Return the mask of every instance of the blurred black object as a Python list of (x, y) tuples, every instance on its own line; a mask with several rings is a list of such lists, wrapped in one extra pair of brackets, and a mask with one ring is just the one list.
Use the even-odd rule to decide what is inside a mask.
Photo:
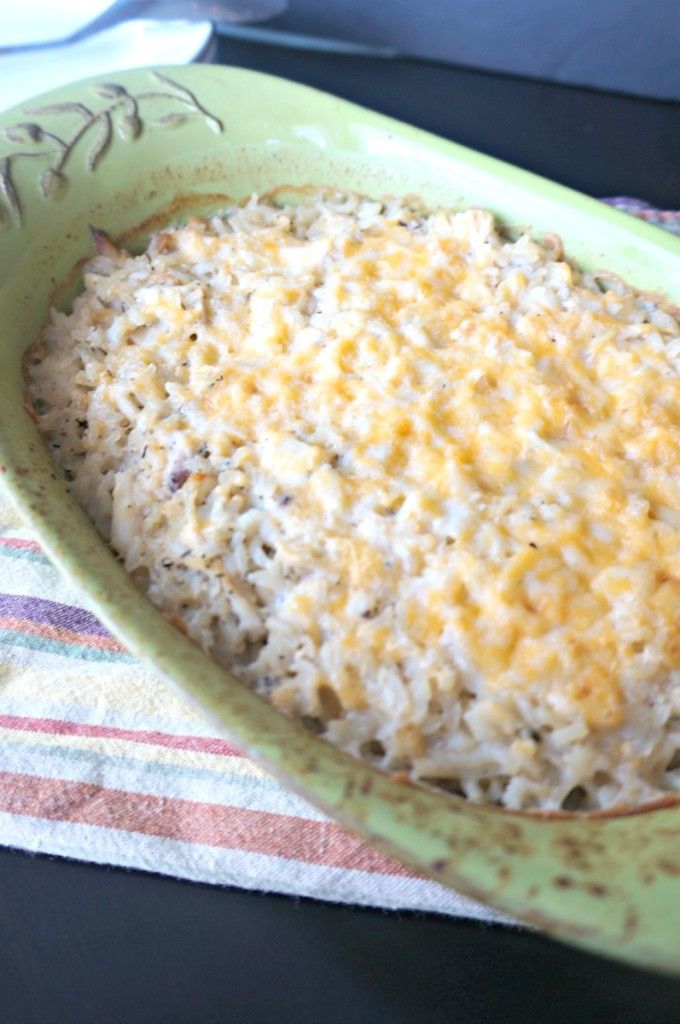
[(324, 89), (595, 196), (633, 195), (665, 209), (680, 209), (680, 103), (659, 101), (501, 74), (486, 73), (434, 62), (411, 59), (387, 59), (304, 50), (220, 37), (216, 62), (256, 69)]
[(418, 0), (379, 0), (370, 4), (363, 0), (290, 0), (289, 10), (269, 24), (267, 29), (333, 39), (476, 68), (656, 98), (680, 100), (680, 5), (677, 0), (550, 0), (542, 3), (535, 0)]

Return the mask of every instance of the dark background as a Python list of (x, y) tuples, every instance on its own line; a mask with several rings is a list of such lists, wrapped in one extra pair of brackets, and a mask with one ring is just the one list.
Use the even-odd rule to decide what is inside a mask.
[(289, 9), (266, 27), (396, 48), (403, 53), (457, 62), (478, 68), (516, 73), (564, 83), (591, 86), (659, 98), (680, 99), (680, 4), (675, 0), (482, 0), (381, 0), (373, 3), (358, 0), (289, 0)]
[(680, 103), (662, 102), (492, 73), (472, 71), (428, 61), (343, 57), (278, 47), (222, 40), (217, 61), (269, 72), (320, 88), (475, 148), (595, 196), (632, 195), (666, 208), (680, 208)]
[[(680, 1021), (680, 982), (592, 957), (529, 932), (429, 915), (395, 914), (208, 887), (147, 875), (0, 850), (0, 1024), (241, 1024), (435, 1024), (458, 1021), (462, 1024), (543, 1024), (675, 1024)], [(680, 207), (680, 109), (675, 105), (418, 62), (339, 57), (229, 41), (220, 45), (219, 61), (269, 71), (332, 91), (595, 195), (633, 194), (665, 207)]]
[(532, 933), (449, 918), (367, 910), (212, 888), (153, 876), (39, 858), (0, 849), (0, 1019), (5, 1024), (283, 1024), (619, 1024), (672, 1024), (680, 1019), (680, 982), (626, 968), (573, 950)]

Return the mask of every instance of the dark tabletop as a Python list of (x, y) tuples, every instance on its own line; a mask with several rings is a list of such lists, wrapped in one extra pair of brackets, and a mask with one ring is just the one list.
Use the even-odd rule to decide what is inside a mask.
[[(435, 1024), (439, 1022), (563, 1024), (680, 1024), (680, 982), (606, 962), (528, 932), (435, 916), (365, 910), (215, 888), (153, 876), (0, 850), (0, 1024), (261, 1024)], [(507, 160), (594, 195), (632, 195), (668, 208), (680, 208), (680, 108), (676, 105), (451, 68), (434, 63), (344, 57), (222, 41), (219, 61), (262, 70), (320, 87)]]

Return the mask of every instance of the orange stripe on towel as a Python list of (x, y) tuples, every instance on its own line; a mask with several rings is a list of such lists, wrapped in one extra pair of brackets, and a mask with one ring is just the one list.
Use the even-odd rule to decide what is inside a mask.
[(415, 877), (409, 870), (330, 821), (316, 821), (268, 812), (262, 812), (230, 806), (107, 789), (91, 784), (0, 771), (0, 811), (46, 819), (116, 829), (169, 839), (261, 854), (324, 866), (382, 874)]

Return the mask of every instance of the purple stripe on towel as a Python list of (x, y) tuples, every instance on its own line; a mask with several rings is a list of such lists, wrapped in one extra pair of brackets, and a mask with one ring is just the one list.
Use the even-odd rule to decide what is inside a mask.
[(94, 636), (106, 636), (110, 635), (103, 625), (87, 610), (41, 598), (0, 593), (0, 614), (55, 626)]

